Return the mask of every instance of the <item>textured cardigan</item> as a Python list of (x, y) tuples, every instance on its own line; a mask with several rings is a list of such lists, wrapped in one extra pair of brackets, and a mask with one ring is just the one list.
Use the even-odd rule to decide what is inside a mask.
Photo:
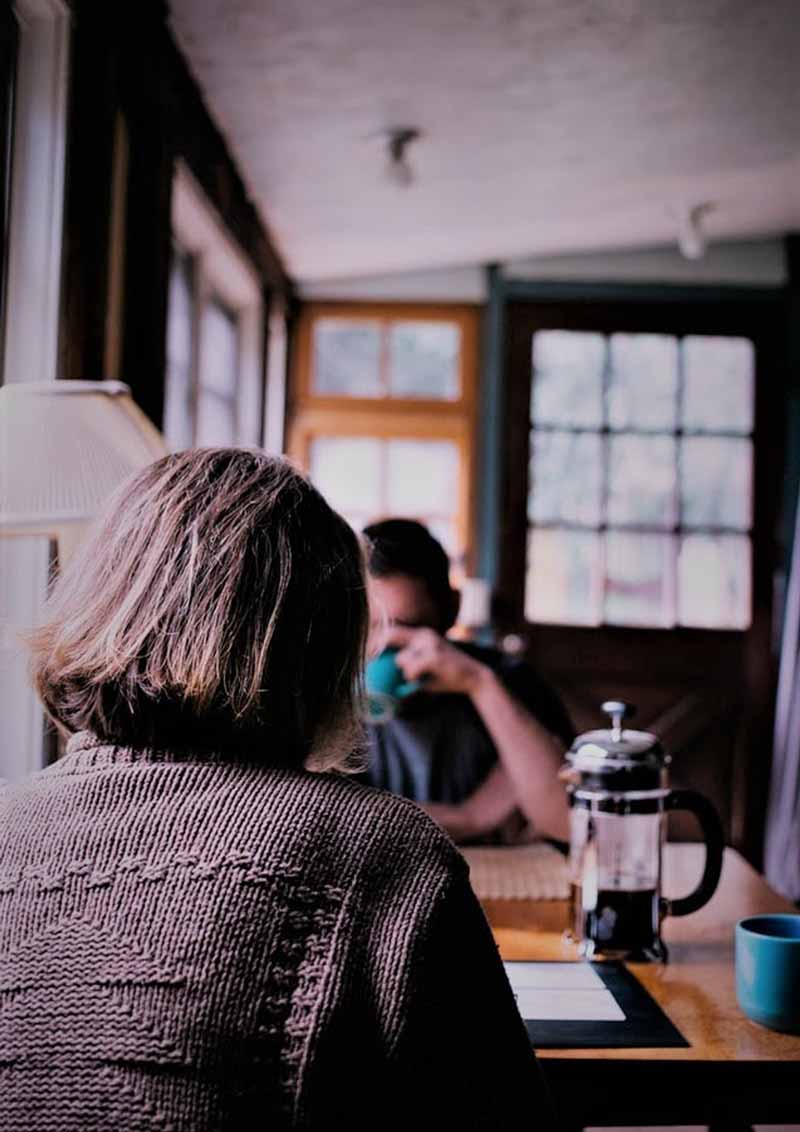
[(6, 788), (0, 812), (0, 1128), (5, 1132), (179, 1132), (410, 1127), (533, 1129), (549, 1125), (540, 1076), (486, 921), (470, 889), (465, 863), (445, 835), (413, 804), (334, 775), (261, 768), (212, 757), (107, 747), (85, 733), (74, 737), (63, 760), (17, 786)]

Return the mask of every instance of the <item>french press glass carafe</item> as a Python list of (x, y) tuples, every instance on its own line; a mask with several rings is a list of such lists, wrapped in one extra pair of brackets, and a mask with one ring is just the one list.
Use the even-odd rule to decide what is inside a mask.
[[(571, 892), (570, 933), (584, 956), (622, 957), (665, 961), (668, 953), (660, 935), (661, 921), (667, 915), (680, 916), (696, 911), (712, 897), (720, 877), (724, 840), (719, 817), (709, 801), (692, 790), (670, 790), (666, 773), (670, 759), (653, 733), (623, 729), (623, 721), (634, 709), (620, 701), (608, 701), (601, 707), (612, 719), (612, 729), (584, 733), (576, 739), (566, 757), (562, 778), (566, 781), (570, 799), (570, 870)], [(680, 899), (668, 900), (661, 896), (661, 854), (667, 811), (688, 809), (698, 818), (706, 845), (705, 872), (694, 892)]]

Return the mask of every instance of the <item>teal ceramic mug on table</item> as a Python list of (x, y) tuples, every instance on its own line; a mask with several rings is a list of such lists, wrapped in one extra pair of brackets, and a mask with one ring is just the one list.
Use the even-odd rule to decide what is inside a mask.
[(396, 661), (396, 656), (400, 649), (393, 647), (385, 649), (367, 663), (365, 674), (365, 683), (367, 694), (368, 717), (373, 722), (383, 722), (394, 717), (399, 701), (422, 688), (422, 681), (408, 681)]
[(785, 913), (757, 915), (742, 920), (736, 925), (735, 942), (736, 991), (740, 1007), (749, 1018), (769, 1028), (787, 1033), (800, 1034), (800, 914)]

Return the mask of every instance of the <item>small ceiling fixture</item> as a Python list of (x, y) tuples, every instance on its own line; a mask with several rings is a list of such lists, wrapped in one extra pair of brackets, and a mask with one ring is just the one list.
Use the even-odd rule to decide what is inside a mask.
[(409, 187), (414, 181), (414, 171), (408, 160), (407, 151), (409, 145), (420, 138), (422, 132), (414, 127), (404, 126), (389, 128), (382, 133), (388, 152), (388, 161), (386, 171), (387, 178), (396, 185), (405, 188)]
[(673, 211), (678, 223), (678, 245), (681, 253), (687, 260), (698, 260), (702, 258), (706, 249), (706, 237), (703, 228), (703, 218), (716, 207), (714, 202), (703, 202), (695, 205), (685, 205)]

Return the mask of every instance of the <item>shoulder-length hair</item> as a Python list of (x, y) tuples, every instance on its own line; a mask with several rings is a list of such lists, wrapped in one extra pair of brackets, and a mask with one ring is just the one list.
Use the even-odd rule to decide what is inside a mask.
[(31, 636), (34, 681), (49, 713), (69, 731), (89, 730), (108, 742), (127, 746), (224, 751), (268, 764), (344, 768), (358, 732), (356, 721), (368, 617), (361, 546), (356, 534), (309, 483), (284, 460), (243, 449), (196, 449), (161, 458), (121, 486), (55, 586), (48, 603), (46, 623)]

